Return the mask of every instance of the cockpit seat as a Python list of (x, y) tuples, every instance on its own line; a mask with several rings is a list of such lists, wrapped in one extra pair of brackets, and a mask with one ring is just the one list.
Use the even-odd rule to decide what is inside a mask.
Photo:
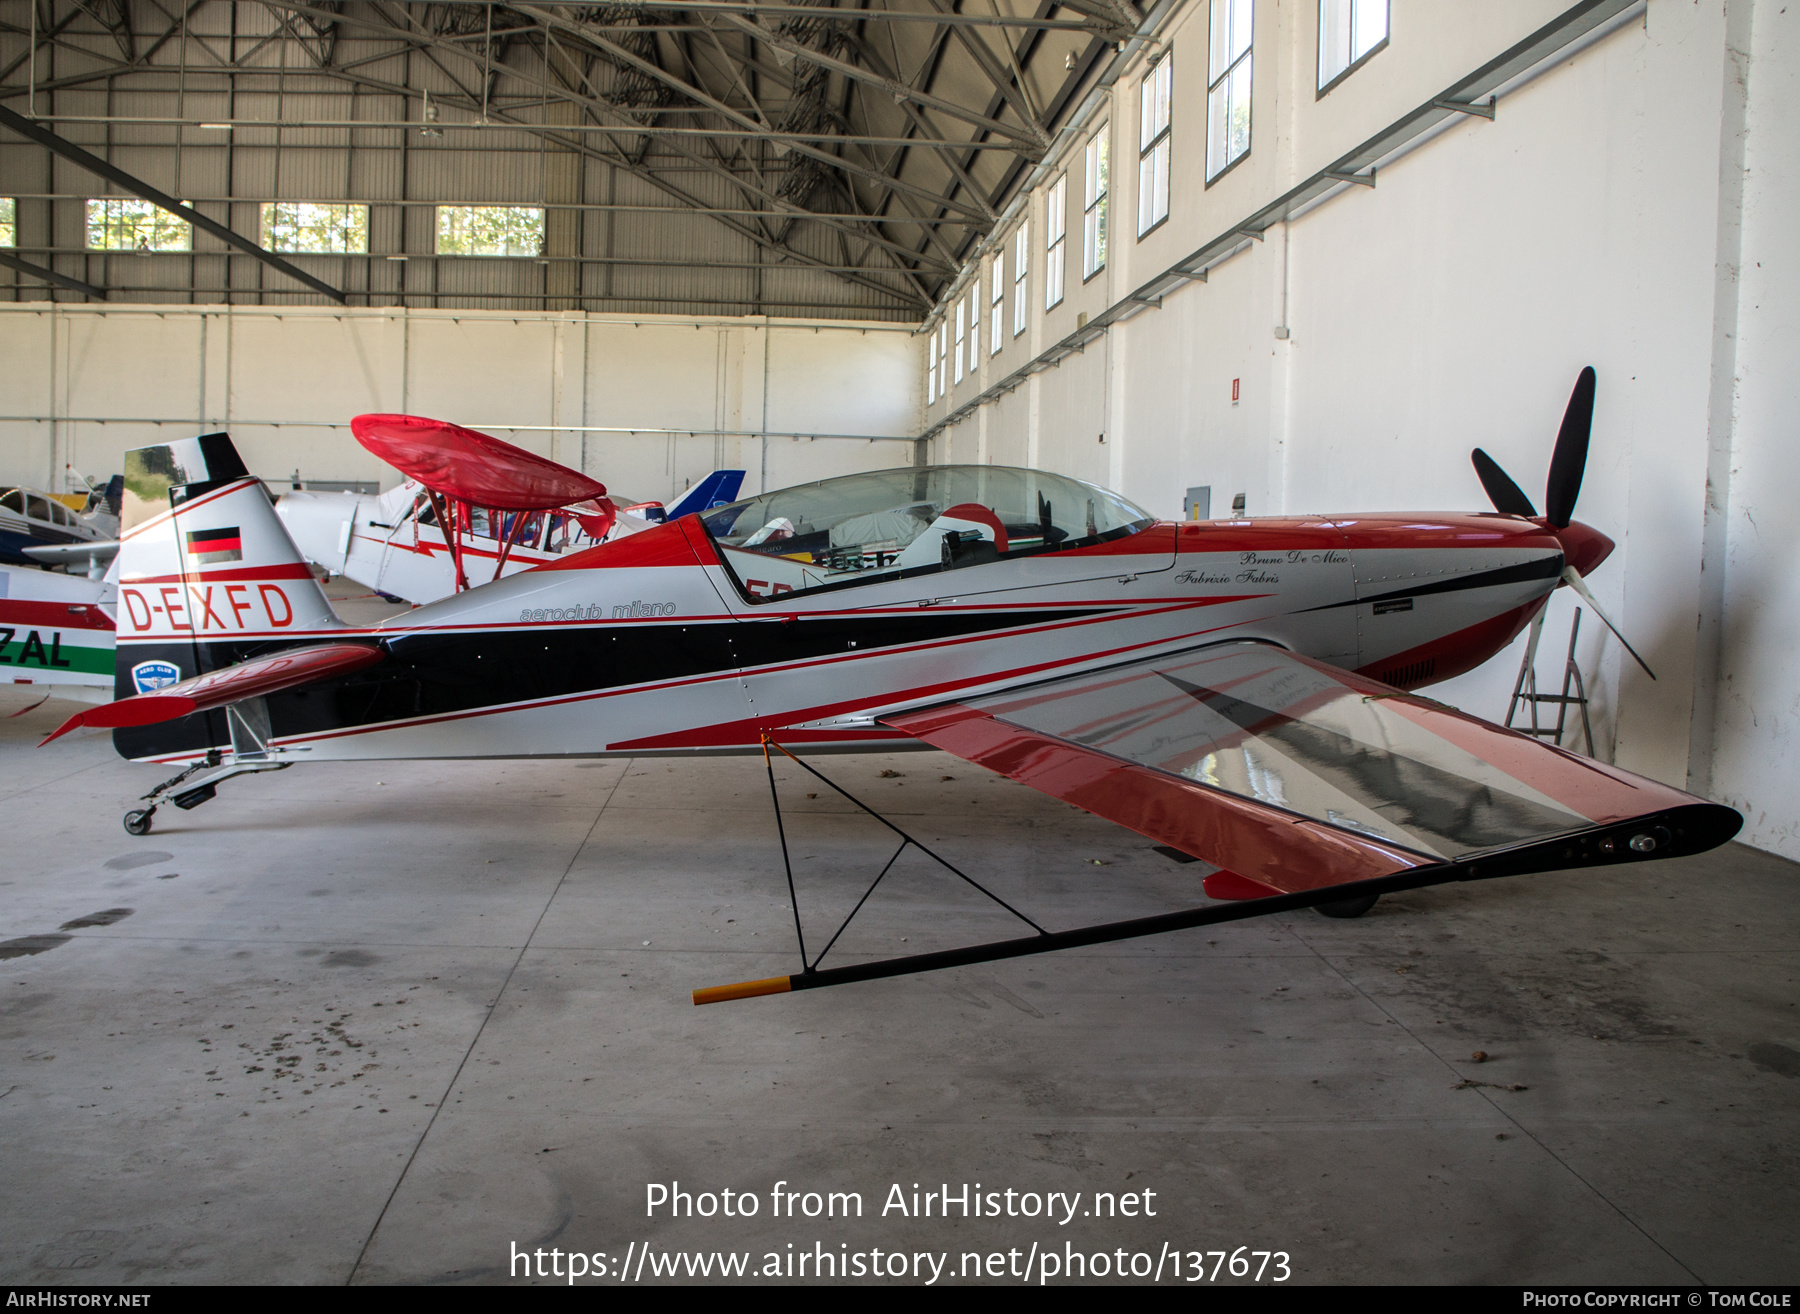
[(920, 537), (932, 523), (937, 508), (929, 503), (917, 503), (849, 517), (831, 526), (829, 533), (829, 546), (838, 549), (862, 545), (885, 544), (903, 550)]
[(994, 561), (1008, 550), (1009, 541), (1005, 526), (991, 509), (976, 503), (961, 503), (940, 514), (900, 555), (896, 563), (899, 568), (942, 563), (946, 568)]

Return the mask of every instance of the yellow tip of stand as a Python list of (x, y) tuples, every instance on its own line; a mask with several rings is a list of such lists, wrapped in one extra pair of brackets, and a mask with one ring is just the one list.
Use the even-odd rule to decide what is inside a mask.
[(693, 1001), (696, 1006), (713, 1003), (790, 992), (792, 988), (790, 975), (772, 978), (693, 990)]

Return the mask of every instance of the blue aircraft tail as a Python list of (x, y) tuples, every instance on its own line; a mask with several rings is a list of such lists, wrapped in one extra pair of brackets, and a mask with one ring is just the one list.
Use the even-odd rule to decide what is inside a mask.
[(684, 493), (679, 500), (668, 506), (666, 513), (667, 519), (673, 520), (690, 513), (703, 512), (736, 500), (746, 472), (742, 470), (716, 470)]

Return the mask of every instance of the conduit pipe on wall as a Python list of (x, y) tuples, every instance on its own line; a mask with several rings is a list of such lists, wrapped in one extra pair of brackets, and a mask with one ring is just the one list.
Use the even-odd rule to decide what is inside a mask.
[[(1030, 376), (1054, 366), (1106, 333), (1111, 326), (1150, 308), (1159, 308), (1163, 297), (1192, 282), (1206, 282), (1208, 270), (1261, 238), (1266, 228), (1288, 221), (1330, 194), (1351, 189), (1353, 178), (1403, 153), (1454, 116), (1493, 109), (1480, 98), (1495, 99), (1527, 81), (1535, 70), (1567, 55), (1569, 49), (1612, 20), (1622, 20), (1644, 7), (1646, 0), (1582, 0), (1549, 23), (1358, 146), (1123, 297), (1070, 334), (925, 429), (918, 439), (921, 445), (982, 407), (1017, 388)], [(968, 275), (967, 268), (945, 301), (952, 305)], [(935, 314), (918, 331), (927, 332), (937, 323)], [(1017, 197), (1005, 214), (1013, 214), (1022, 200)]]
[[(504, 423), (476, 423), (464, 426), (486, 432), (596, 433), (641, 436), (733, 437), (747, 439), (781, 438), (790, 439), (912, 443), (917, 440), (912, 435), (880, 435), (741, 429), (673, 428), (578, 425), (523, 425)], [(195, 418), (104, 416), (0, 416), (0, 423), (173, 425), (194, 428)], [(350, 429), (350, 423), (287, 419), (273, 420), (232, 417), (227, 423), (240, 428), (293, 428)]]

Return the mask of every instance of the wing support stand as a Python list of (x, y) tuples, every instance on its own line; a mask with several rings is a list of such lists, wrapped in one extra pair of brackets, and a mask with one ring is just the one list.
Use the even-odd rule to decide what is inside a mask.
[(800, 974), (693, 991), (696, 1005), (900, 976), (1119, 941), (1305, 909), (1329, 903), (1456, 882), (1484, 880), (1551, 871), (1600, 867), (1704, 852), (1734, 837), (1743, 821), (1733, 809), (1711, 803), (1692, 803), (1546, 840), (1482, 854), (1464, 861), (1432, 864), (1358, 882), (1325, 885), (1310, 890), (1182, 910), (1174, 912), (1010, 940), (823, 969), (814, 964)]
[[(149, 834), (157, 808), (166, 801), (183, 810), (192, 810), (216, 796), (218, 785), (235, 776), (286, 769), (292, 763), (273, 761), (269, 752), (270, 724), (265, 699), (257, 697), (230, 704), (225, 708), (232, 741), (229, 753), (216, 748), (139, 799), (150, 806), (126, 812), (122, 823), (127, 832), (135, 836)], [(191, 777), (210, 771), (196, 783), (189, 784)]]
[[(762, 743), (803, 970), (798, 976), (779, 977), (694, 991), (694, 1003), (701, 1004), (787, 992), (827, 983), (818, 966), (908, 847), (916, 849), (1033, 929), (1038, 935), (1014, 943), (1033, 943), (1054, 938), (1043, 927), (848, 792), (765, 734)], [(773, 767), (773, 750), (783, 755), (900, 838), (900, 844), (816, 957), (808, 961), (800, 910)], [(839, 972), (853, 969), (831, 969)]]
[[(1582, 616), (1581, 608), (1576, 608), (1574, 615), (1560, 694), (1542, 694), (1538, 692), (1534, 658), (1540, 622), (1535, 623), (1503, 725), (1513, 729), (1513, 718), (1522, 702), (1529, 708), (1530, 725), (1521, 732), (1540, 738), (1548, 738), (1560, 748), (1569, 708), (1576, 705), (1579, 709), (1587, 756), (1593, 757), (1594, 753), (1585, 684), (1575, 658), (1576, 643)], [(1553, 727), (1540, 727), (1537, 708), (1543, 704), (1557, 706), (1557, 717)], [(1571, 685), (1576, 694), (1570, 695)]]

